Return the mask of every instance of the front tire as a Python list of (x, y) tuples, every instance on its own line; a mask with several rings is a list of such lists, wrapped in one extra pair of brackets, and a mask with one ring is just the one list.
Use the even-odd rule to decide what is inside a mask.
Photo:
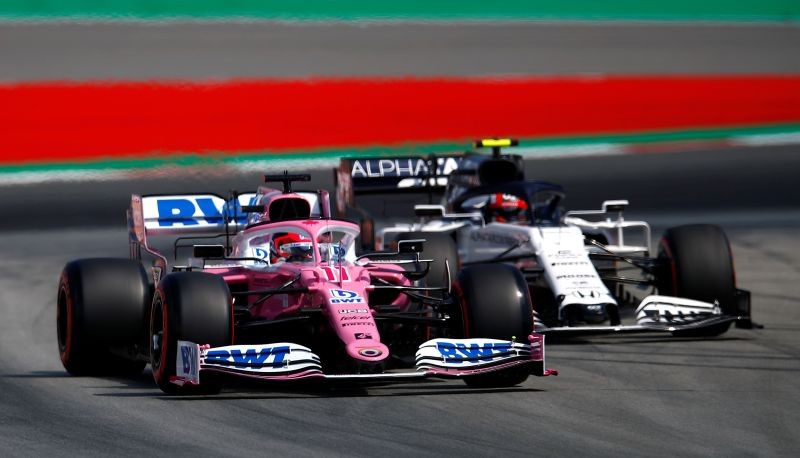
[(177, 346), (178, 339), (202, 345), (208, 344), (212, 347), (226, 346), (232, 344), (232, 306), (228, 286), (220, 276), (202, 272), (177, 272), (164, 277), (156, 290), (152, 303), (150, 327), (150, 359), (154, 379), (161, 390), (168, 394), (214, 394), (219, 392), (220, 388), (216, 381), (202, 374), (200, 386), (179, 386), (171, 381), (176, 375)]
[[(516, 267), (505, 264), (487, 264), (467, 267), (460, 272), (454, 286), (454, 291), (460, 307), (460, 317), (455, 317), (452, 333), (457, 337), (469, 338), (474, 337), (507, 340), (527, 341), (527, 337), (533, 332), (533, 315), (530, 296), (525, 278)], [(524, 382), (529, 377), (529, 368), (524, 366), (493, 373), (465, 377), (464, 381), (469, 387), (484, 388), (510, 387)]]
[(66, 264), (60, 275), (57, 298), (57, 338), (60, 358), (65, 369), (72, 375), (118, 375), (133, 376), (142, 372), (147, 362), (135, 359), (123, 357), (113, 353), (111, 349), (130, 349), (140, 342), (146, 333), (146, 316), (149, 286), (145, 270), (139, 262), (127, 259), (103, 258), (74, 260)]
[[(727, 315), (737, 315), (735, 275), (732, 255), (729, 242), (723, 230), (716, 225), (697, 224), (673, 227), (667, 230), (660, 241), (658, 257), (660, 261), (661, 269), (657, 276), (657, 287), (660, 294), (682, 297), (711, 303), (718, 302), (723, 313)], [(730, 322), (714, 326), (690, 331), (677, 331), (674, 335), (687, 336), (714, 336), (722, 334), (728, 330)]]

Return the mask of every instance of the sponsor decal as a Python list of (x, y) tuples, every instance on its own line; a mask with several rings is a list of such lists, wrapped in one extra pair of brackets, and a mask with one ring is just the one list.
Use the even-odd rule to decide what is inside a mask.
[(192, 382), (199, 383), (199, 355), (198, 346), (192, 342), (182, 341), (177, 341), (177, 347), (178, 354), (176, 358), (176, 375), (181, 378)]
[(446, 363), (457, 363), (468, 362), (472, 360), (488, 361), (492, 361), (497, 354), (501, 354), (509, 352), (512, 347), (512, 342), (500, 342), (471, 343), (467, 345), (463, 343), (442, 342), (438, 342), (436, 348)]
[(556, 278), (557, 280), (566, 279), (576, 279), (595, 278), (596, 276), (597, 275), (589, 274), (566, 274), (562, 275), (558, 275)]
[(362, 356), (369, 357), (377, 357), (382, 355), (383, 354), (381, 350), (376, 348), (363, 348), (358, 350), (358, 354)]
[[(155, 198), (155, 208), (159, 227), (172, 227), (176, 225), (188, 226), (209, 225), (219, 225), (224, 224), (225, 219), (231, 219), (236, 215), (235, 224), (245, 224), (247, 216), (241, 209), (242, 201), (247, 205), (252, 205), (256, 199), (254, 195), (241, 196), (237, 201), (231, 200), (227, 201), (219, 197), (211, 195), (198, 195), (196, 196), (189, 196), (159, 197)], [(149, 198), (145, 203), (148, 207), (147, 212), (151, 210)]]
[(183, 373), (190, 373), (191, 369), (191, 354), (192, 352), (190, 347), (185, 346), (181, 348), (182, 362)]
[(588, 291), (583, 291), (577, 290), (572, 292), (573, 295), (579, 298), (599, 298), (601, 294), (597, 291), (592, 290)]
[(557, 259), (573, 259), (580, 258), (586, 254), (582, 253), (578, 253), (568, 250), (561, 250), (554, 254), (553, 253), (553, 257)]
[(563, 262), (555, 262), (551, 263), (551, 266), (573, 266), (588, 265), (591, 263), (587, 261), (565, 261)]
[(354, 334), (355, 338), (358, 340), (373, 339), (372, 334), (370, 333), (366, 333), (360, 332)]
[[(351, 175), (354, 178), (372, 178), (395, 177), (419, 177), (431, 175), (427, 159), (423, 158), (398, 158), (396, 159), (357, 159), (352, 162)], [(440, 175), (448, 175), (458, 168), (458, 161), (454, 158), (437, 158), (435, 174)]]
[[(329, 289), (331, 296), (329, 302), (332, 304), (362, 304), (366, 301), (356, 292), (348, 290), (338, 289)], [(361, 313), (360, 311), (355, 313)]]
[(224, 349), (212, 349), (207, 352), (205, 360), (206, 364), (213, 364), (230, 365), (238, 369), (259, 369), (265, 367), (279, 368), (284, 365), (286, 356), (290, 353), (290, 346), (278, 346), (276, 347), (265, 347), (237, 348), (228, 350)]
[(507, 194), (503, 193), (500, 200), (501, 200), (500, 204), (502, 208), (507, 210), (510, 209), (515, 209), (519, 208), (518, 203), (520, 199), (516, 196), (511, 194)]
[(342, 328), (343, 327), (356, 326), (369, 326), (373, 327), (377, 326), (373, 322), (369, 321), (365, 321), (361, 322), (349, 322), (341, 323)]
[(475, 231), (470, 234), (470, 238), (475, 241), (479, 241), (486, 242), (493, 244), (506, 245), (514, 245), (520, 242), (517, 237), (511, 236), (505, 234), (485, 231)]
[(372, 316), (366, 316), (354, 315), (352, 316), (346, 315), (341, 317), (340, 316), (340, 321), (357, 321), (370, 320)]
[(338, 310), (339, 315), (340, 314), (354, 314), (365, 313), (369, 313), (369, 309), (342, 309)]

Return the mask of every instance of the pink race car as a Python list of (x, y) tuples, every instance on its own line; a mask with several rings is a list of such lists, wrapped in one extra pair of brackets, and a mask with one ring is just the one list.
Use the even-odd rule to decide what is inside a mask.
[[(261, 187), (256, 193), (236, 194), (228, 201), (214, 195), (133, 196), (128, 213), (131, 259), (98, 258), (69, 261), (62, 273), (58, 289), (57, 323), (59, 350), (64, 367), (71, 374), (138, 374), (150, 362), (155, 382), (168, 394), (217, 393), (230, 376), (279, 381), (310, 379), (358, 381), (400, 381), (431, 377), (460, 378), (473, 387), (505, 387), (522, 383), (530, 374), (544, 376), (556, 373), (544, 366), (544, 337), (533, 332), (532, 308), (526, 282), (517, 269), (499, 264), (465, 267), (451, 282), (450, 269), (457, 260), (420, 259), (423, 240), (400, 241), (395, 251), (357, 255), (355, 249), (360, 227), (354, 223), (331, 218), (328, 192), (292, 192), (293, 181), (309, 181), (309, 175), (267, 175), (266, 180), (283, 182), (283, 190)], [(170, 241), (175, 255), (192, 249), (185, 265), (170, 264), (156, 245)], [(428, 278), (434, 264), (444, 278)], [(224, 244), (208, 244), (210, 239), (224, 239)]]

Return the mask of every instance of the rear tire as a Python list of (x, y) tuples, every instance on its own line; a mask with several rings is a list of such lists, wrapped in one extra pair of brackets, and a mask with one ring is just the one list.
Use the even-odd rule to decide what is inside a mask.
[[(661, 262), (661, 269), (657, 275), (657, 287), (660, 294), (682, 297), (712, 303), (716, 301), (720, 304), (722, 312), (727, 315), (737, 315), (735, 275), (732, 255), (728, 239), (722, 229), (716, 225), (696, 224), (675, 227), (667, 230), (660, 241), (658, 257)], [(720, 335), (728, 330), (730, 322), (714, 326), (690, 331), (678, 331), (674, 335), (703, 337)]]
[[(471, 338), (471, 337), (521, 341), (527, 343), (527, 338), (533, 331), (533, 315), (528, 287), (524, 277), (516, 267), (505, 264), (488, 264), (467, 267), (460, 272), (454, 287), (455, 294), (461, 308), (460, 317), (455, 317), (452, 333), (457, 337)], [(520, 384), (528, 378), (530, 370), (527, 366), (494, 373), (465, 377), (464, 381), (468, 386), (476, 388), (487, 388), (508, 387)]]
[[(427, 287), (449, 287), (449, 283), (453, 281), (458, 268), (459, 260), (457, 246), (452, 236), (448, 233), (426, 232), (410, 232), (401, 234), (397, 238), (398, 241), (404, 240), (425, 239), (423, 250), (420, 254), (420, 259), (431, 259), (434, 261), (430, 263), (428, 275), (422, 280)], [(449, 264), (450, 282), (447, 281), (447, 270)]]
[(150, 357), (153, 376), (160, 389), (166, 394), (217, 394), (221, 388), (215, 380), (202, 373), (199, 386), (179, 386), (170, 381), (176, 375), (177, 341), (182, 340), (214, 347), (232, 345), (232, 306), (228, 286), (220, 276), (202, 272), (176, 272), (163, 278), (154, 294), (151, 313), (150, 330)]
[(131, 349), (142, 340), (146, 333), (146, 317), (149, 289), (147, 276), (140, 262), (127, 259), (103, 258), (77, 260), (67, 263), (62, 271), (59, 281), (57, 300), (57, 337), (60, 358), (65, 369), (72, 375), (118, 375), (133, 376), (141, 373), (147, 362), (133, 359), (133, 351), (129, 351), (131, 358), (125, 358), (110, 352), (110, 348)]

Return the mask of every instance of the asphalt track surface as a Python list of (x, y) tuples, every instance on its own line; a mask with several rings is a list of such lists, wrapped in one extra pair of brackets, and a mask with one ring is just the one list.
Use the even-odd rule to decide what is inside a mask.
[(736, 74), (800, 72), (800, 27), (790, 24), (580, 23), (541, 23), (537, 22), (495, 23), (391, 23), (373, 22), (351, 23), (274, 23), (270, 22), (214, 23), (191, 22), (187, 23), (108, 23), (104, 24), (0, 23), (0, 81), (83, 79), (217, 78), (327, 76), (398, 76), (620, 74)]
[[(149, 371), (134, 379), (70, 377), (63, 370), (57, 355), (54, 305), (57, 277), (64, 262), (82, 256), (127, 256), (126, 230), (119, 218), (110, 223), (108, 202), (113, 202), (121, 216), (127, 192), (135, 188), (144, 193), (200, 189), (199, 184), (223, 190), (255, 176), (174, 178), (169, 185), (146, 180), (135, 183), (46, 185), (48, 201), (32, 199), (27, 215), (53, 214), (66, 207), (98, 222), (93, 228), (76, 219), (54, 218), (62, 223), (3, 228), (0, 297), (0, 456), (90, 456), (159, 454), (241, 456), (255, 453), (276, 456), (587, 456), (794, 456), (800, 448), (800, 396), (795, 388), (800, 365), (800, 263), (797, 259), (800, 200), (793, 175), (800, 168), (791, 148), (774, 148), (530, 161), (527, 168), (555, 181), (567, 181), (572, 203), (600, 204), (597, 199), (629, 197), (634, 207), (656, 217), (659, 229), (676, 222), (709, 221), (723, 224), (733, 245), (739, 286), (753, 291), (753, 318), (766, 327), (761, 330), (733, 329), (719, 338), (703, 340), (653, 336), (584, 338), (548, 347), (549, 366), (561, 370), (559, 377), (532, 378), (516, 388), (497, 390), (470, 390), (456, 380), (374, 387), (340, 387), (327, 390), (270, 385), (229, 389), (217, 397), (167, 398), (155, 387)], [(6, 220), (22, 210), (14, 202), (27, 200), (31, 187), (2, 189), (0, 208)], [(326, 172), (311, 185), (330, 185)]]
[[(720, 338), (702, 340), (647, 337), (587, 338), (548, 347), (549, 365), (562, 371), (560, 377), (529, 380), (515, 389), (469, 391), (458, 381), (324, 390), (269, 387), (227, 390), (214, 398), (169, 398), (156, 388), (148, 371), (136, 379), (69, 377), (57, 358), (54, 305), (57, 277), (65, 261), (81, 256), (127, 256), (124, 210), (130, 192), (227, 191), (255, 186), (258, 172), (223, 177), (198, 170), (180, 178), (154, 171), (133, 181), (90, 183), (55, 182), (28, 186), (0, 186), (0, 456), (272, 455), (277, 456), (677, 456), (796, 456), (800, 446), (800, 396), (796, 390), (800, 361), (800, 263), (797, 259), (800, 200), (796, 177), (800, 163), (795, 147), (769, 147), (662, 154), (528, 161), (528, 175), (566, 184), (569, 208), (595, 208), (603, 198), (630, 198), (630, 217), (647, 217), (660, 228), (676, 223), (708, 221), (723, 225), (733, 244), (739, 286), (753, 291), (753, 319), (767, 327), (756, 331), (733, 329)], [(798, 72), (798, 29), (794, 26), (605, 25), (601, 24), (476, 25), (439, 29), (426, 25), (267, 25), (4, 25), (0, 27), (0, 80), (103, 79), (380, 74), (735, 73)], [(407, 212), (412, 202), (395, 196), (398, 211)], [(330, 173), (324, 172), (314, 184), (331, 186)], [(393, 209), (371, 201), (377, 215)]]

